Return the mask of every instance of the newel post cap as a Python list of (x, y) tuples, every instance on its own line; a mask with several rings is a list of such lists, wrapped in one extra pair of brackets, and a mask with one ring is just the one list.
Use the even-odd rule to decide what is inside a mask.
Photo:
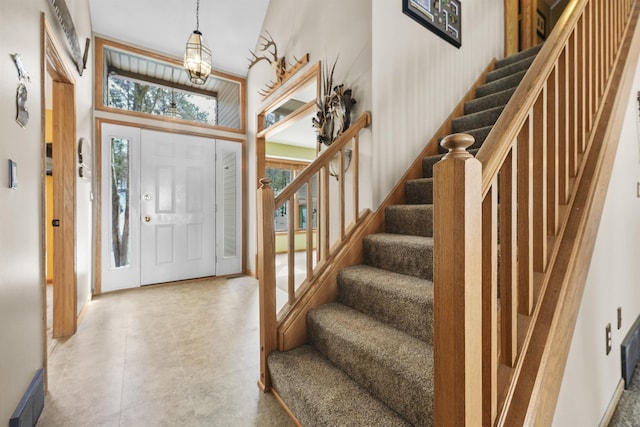
[(266, 178), (261, 178), (259, 181), (261, 185), (260, 189), (269, 188), (270, 188), (271, 180), (272, 179)]
[(442, 147), (448, 150), (448, 153), (442, 159), (456, 158), (461, 159), (474, 157), (466, 149), (475, 143), (475, 138), (471, 135), (463, 133), (459, 133), (446, 136), (441, 142)]

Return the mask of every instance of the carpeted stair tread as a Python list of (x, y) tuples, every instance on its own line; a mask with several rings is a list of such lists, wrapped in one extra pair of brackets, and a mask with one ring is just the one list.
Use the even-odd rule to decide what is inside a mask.
[(517, 62), (495, 69), (487, 74), (485, 80), (487, 83), (503, 78), (520, 71), (528, 69), (535, 58), (535, 55), (532, 55), (521, 60)]
[(343, 304), (362, 312), (378, 320), (432, 345), (433, 341), (433, 282), (364, 265), (358, 265), (343, 269), (338, 274), (337, 280), (338, 288), (338, 301)]
[(495, 68), (501, 68), (520, 61), (525, 58), (536, 55), (541, 49), (543, 44), (538, 44), (538, 45), (517, 53), (501, 59), (496, 62)]
[(515, 91), (516, 87), (482, 97), (474, 99), (465, 103), (464, 106), (464, 114), (470, 114), (475, 113), (499, 106), (505, 106)]
[(428, 280), (433, 280), (433, 238), (429, 237), (413, 236), (384, 233), (378, 233), (366, 236), (363, 240), (364, 258), (365, 264), (371, 266)]
[(462, 133), (481, 128), (494, 125), (504, 108), (504, 106), (493, 107), (493, 108), (470, 114), (469, 114), (453, 119), (452, 124), (452, 133)]
[(405, 202), (408, 204), (433, 204), (433, 177), (428, 178), (423, 178), (408, 180), (405, 184)]
[(433, 235), (433, 205), (429, 204), (408, 204), (406, 205), (394, 205), (390, 206), (385, 209), (385, 231), (388, 233), (432, 237)]
[(408, 421), (415, 425), (432, 425), (433, 391), (433, 351), (431, 346), (424, 342), (376, 320), (358, 311), (339, 303), (331, 303), (316, 307), (308, 312), (307, 327), (310, 344), (335, 365)]
[[(433, 167), (437, 162), (441, 160), (445, 153), (441, 153), (436, 155), (424, 157), (422, 162), (423, 178), (433, 178)], [(474, 156), (478, 153), (479, 148), (475, 148), (467, 150), (467, 151)]]
[(476, 98), (482, 97), (508, 89), (516, 87), (524, 77), (526, 69), (503, 78), (487, 83), (476, 88), (475, 93)]
[(304, 345), (288, 352), (274, 352), (269, 355), (268, 362), (273, 385), (275, 389), (303, 426), (369, 426), (373, 423), (383, 426), (397, 427), (407, 427), (411, 425), (378, 399), (373, 396), (327, 360), (309, 345)]

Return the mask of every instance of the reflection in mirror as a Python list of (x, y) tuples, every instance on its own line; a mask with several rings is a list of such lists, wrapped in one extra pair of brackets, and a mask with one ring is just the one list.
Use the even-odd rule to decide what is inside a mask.
[(317, 100), (317, 84), (315, 80), (309, 80), (306, 84), (290, 96), (286, 97), (281, 104), (265, 113), (265, 128), (267, 128), (278, 122), (283, 120), (310, 102)]

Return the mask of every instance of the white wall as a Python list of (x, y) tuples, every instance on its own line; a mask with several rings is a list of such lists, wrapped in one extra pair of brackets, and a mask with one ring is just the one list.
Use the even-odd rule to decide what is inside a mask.
[[(311, 52), (311, 62), (328, 59), (330, 63), (340, 53), (335, 80), (351, 87), (358, 102), (354, 117), (367, 110), (372, 112), (372, 129), (365, 133), (361, 147), (362, 176), (361, 183), (362, 206), (376, 209), (463, 96), (494, 57), (501, 58), (504, 41), (503, 0), (465, 0), (462, 12), (462, 48), (457, 49), (403, 14), (401, 2), (385, 0), (325, 1), (319, 6), (293, 0), (272, 0), (263, 27), (270, 32), (278, 44), (279, 52), (297, 56)], [(273, 76), (266, 64), (264, 68), (253, 67), (248, 76), (248, 166), (255, 168), (255, 115), (263, 105), (256, 94)], [(248, 260), (249, 269), (254, 270), (256, 247), (255, 170), (249, 173)]]
[[(620, 345), (630, 327), (640, 313), (640, 287), (638, 283), (640, 276), (640, 263), (637, 258), (640, 253), (640, 200), (637, 193), (637, 186), (640, 181), (640, 128), (638, 122), (638, 105), (636, 99), (640, 86), (640, 67), (637, 67), (614, 164), (590, 268), (559, 396), (553, 425), (560, 427), (569, 426), (597, 426), (609, 405), (621, 376)], [(612, 326), (613, 349), (609, 355), (605, 355), (605, 327), (609, 322)], [(616, 329), (617, 307), (622, 307), (622, 326), (620, 330)]]
[[(42, 271), (44, 237), (42, 233), (42, 146), (43, 138), (41, 98), (41, 11), (45, 13), (62, 47), (67, 45), (48, 0), (1, 0), (0, 5), (0, 98), (5, 101), (0, 104), (0, 199), (0, 343), (0, 425), (7, 425), (10, 416), (26, 389), (36, 370), (43, 366), (43, 280)], [(92, 70), (90, 64), (83, 77), (76, 76), (77, 134), (92, 139), (91, 110)], [(20, 53), (32, 80), (27, 84), (30, 121), (26, 128), (20, 128), (15, 121), (15, 97), (18, 80), (16, 69), (10, 56), (11, 53)], [(78, 250), (91, 253), (91, 217), (87, 186), (80, 184), (78, 188)], [(91, 36), (87, 0), (68, 2), (80, 40)], [(91, 279), (91, 265), (77, 265), (80, 305), (88, 299)], [(7, 159), (17, 161), (19, 187), (15, 190), (8, 189)]]

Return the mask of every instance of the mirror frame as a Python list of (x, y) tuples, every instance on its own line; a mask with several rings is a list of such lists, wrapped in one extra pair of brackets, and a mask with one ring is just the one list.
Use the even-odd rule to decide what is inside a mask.
[[(257, 113), (256, 155), (257, 159), (257, 173), (258, 179), (256, 184), (258, 189), (260, 186), (259, 179), (263, 178), (265, 174), (266, 162), (266, 141), (268, 137), (290, 126), (294, 123), (317, 109), (316, 103), (320, 96), (321, 92), (321, 64), (319, 60), (317, 63), (312, 66), (289, 86), (276, 98)], [(265, 118), (267, 114), (285, 103), (295, 94), (315, 80), (316, 86), (316, 99), (315, 99), (300, 107), (282, 120), (275, 123), (267, 128), (265, 128)]]

